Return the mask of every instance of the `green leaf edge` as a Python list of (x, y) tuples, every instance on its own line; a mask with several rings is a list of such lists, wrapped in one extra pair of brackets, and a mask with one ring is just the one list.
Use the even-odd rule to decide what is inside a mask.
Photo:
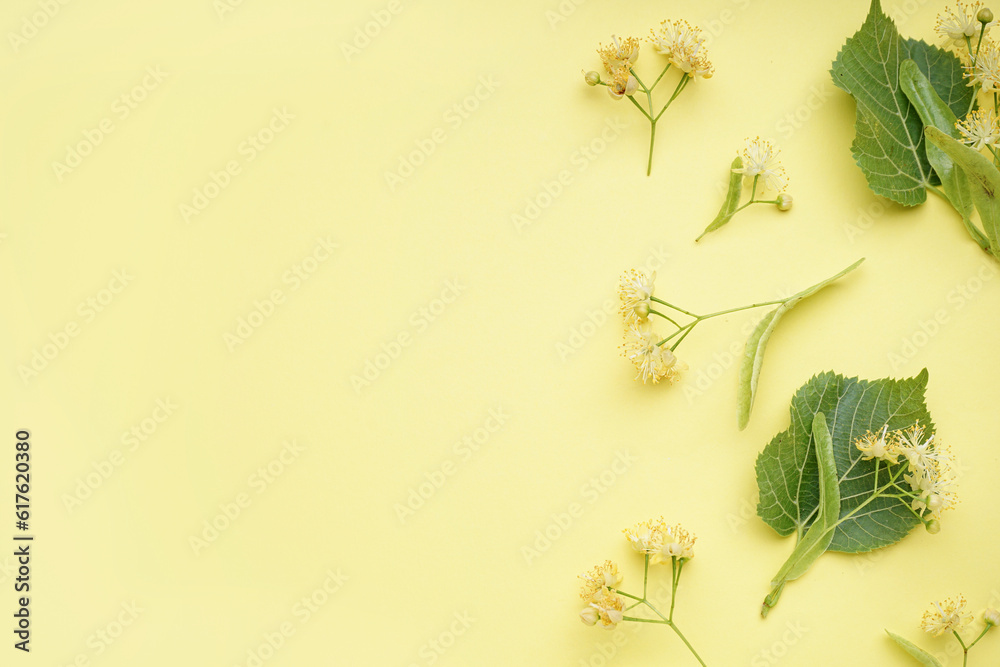
[(719, 228), (726, 224), (732, 219), (738, 207), (740, 195), (742, 194), (743, 174), (733, 171), (742, 168), (743, 165), (741, 156), (737, 155), (731, 164), (730, 181), (727, 196), (717, 216), (694, 241), (699, 242), (706, 234)]
[(927, 667), (943, 667), (941, 663), (934, 657), (911, 642), (900, 636), (888, 630), (885, 630), (889, 637), (908, 653), (912, 657)]

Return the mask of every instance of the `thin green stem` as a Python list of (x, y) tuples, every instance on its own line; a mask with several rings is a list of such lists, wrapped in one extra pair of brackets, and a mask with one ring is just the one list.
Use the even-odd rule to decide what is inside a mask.
[[(671, 603), (668, 619), (672, 622), (676, 597), (676, 593), (684, 562), (683, 558), (677, 565), (676, 571), (676, 575), (672, 584)], [(672, 557), (672, 563), (677, 561), (676, 557)]]
[(651, 91), (653, 90), (672, 65), (672, 63), (668, 63), (667, 65), (657, 78), (649, 89)]
[(979, 642), (993, 626), (987, 624), (982, 631), (976, 638), (975, 640), (968, 645), (968, 650), (975, 646), (975, 644)]
[[(983, 22), (981, 29), (975, 52), (972, 59), (972, 66), (974, 67), (977, 61), (979, 52), (982, 44), (987, 24)], [(968, 40), (968, 36), (966, 39)]]
[[(669, 341), (683, 332), (689, 332), (700, 321), (696, 319), (696, 321), (689, 324), (674, 332), (660, 341), (656, 344), (661, 346)], [(671, 347), (671, 351), (676, 348)]]
[(950, 201), (947, 195), (938, 187), (928, 183), (926, 187), (940, 197), (945, 201)]
[(681, 343), (693, 329), (694, 327), (693, 325), (687, 329), (673, 345), (671, 345), (670, 349), (672, 352), (676, 350)]
[[(668, 101), (656, 116), (654, 121), (659, 119), (684, 88), (692, 77), (689, 75), (685, 74), (680, 81), (675, 89), (675, 90)], [(652, 106), (650, 110), (652, 113)]]
[(645, 602), (647, 601), (643, 598), (638, 597), (620, 590), (616, 590), (618, 594), (632, 599), (641, 602)]
[(758, 200), (755, 200), (757, 185), (758, 187), (759, 174), (754, 176), (752, 187), (751, 197), (749, 201), (744, 204), (733, 211), (733, 215), (738, 212), (746, 208), (752, 204), (758, 203)]
[(651, 122), (653, 122), (653, 120), (649, 113), (635, 100), (633, 96), (627, 95), (628, 98), (639, 111)]
[(628, 621), (644, 623), (669, 624), (664, 620), (650, 619), (646, 619), (635, 617), (623, 616), (623, 621)]
[[(650, 138), (649, 151), (647, 163), (647, 176), (650, 176), (651, 172), (651, 168), (653, 153), (653, 149), (655, 140), (656, 120), (651, 119), (651, 125)], [(650, 102), (651, 105), (651, 99)]]
[(880, 459), (876, 457), (875, 462), (876, 460), (875, 469), (875, 476), (874, 474), (875, 481), (873, 490), (873, 494), (878, 492), (878, 479)]
[(698, 319), (702, 320), (711, 318), (735, 312), (766, 306), (786, 303), (788, 299), (777, 300), (757, 303), (746, 306), (724, 310), (702, 316)]
[(650, 314), (654, 314), (659, 316), (667, 320), (679, 328), (681, 328), (681, 325), (677, 323), (674, 319), (654, 309), (649, 309)]
[(669, 625), (683, 642), (698, 661), (703, 667), (707, 667), (705, 662), (680, 630), (672, 621)]
[(664, 305), (683, 314), (696, 318), (700, 316), (693, 313), (678, 307), (670, 303), (660, 299), (654, 296), (650, 296), (651, 301)]
[(644, 570), (643, 591), (643, 599), (645, 600), (647, 596), (648, 568), (649, 570), (649, 556), (647, 553), (645, 556)]

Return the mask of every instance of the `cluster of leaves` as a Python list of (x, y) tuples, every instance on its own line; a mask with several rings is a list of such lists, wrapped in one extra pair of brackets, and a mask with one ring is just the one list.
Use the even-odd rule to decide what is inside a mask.
[[(983, 249), (1000, 259), (1000, 202), (996, 201), (1000, 184), (1000, 172), (985, 156), (958, 141), (957, 121), (975, 107), (975, 89), (967, 84), (960, 59), (954, 54), (920, 40), (902, 38), (892, 20), (882, 12), (879, 0), (873, 0), (867, 20), (853, 37), (849, 38), (835, 59), (831, 72), (835, 84), (853, 96), (857, 105), (853, 155), (873, 192), (909, 207), (925, 202), (928, 189), (941, 193), (957, 211), (970, 235)], [(982, 230), (972, 220), (973, 208), (978, 211)]]
[(889, 474), (887, 468), (877, 468), (877, 460), (865, 460), (853, 443), (870, 432), (901, 429), (919, 422), (930, 437), (934, 430), (924, 399), (928, 375), (926, 369), (914, 378), (899, 380), (885, 379), (870, 381), (848, 378), (829, 372), (815, 376), (793, 396), (790, 428), (776, 435), (757, 458), (756, 469), (760, 497), (758, 515), (781, 536), (796, 535), (797, 543), (791, 556), (772, 581), (772, 590), (761, 609), (764, 616), (776, 603), (786, 583), (801, 576), (826, 551), (861, 553), (888, 546), (902, 539), (920, 522), (903, 499), (875, 493)]

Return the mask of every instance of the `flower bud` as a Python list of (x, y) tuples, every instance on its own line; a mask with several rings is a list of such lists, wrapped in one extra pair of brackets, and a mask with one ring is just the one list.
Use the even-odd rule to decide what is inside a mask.
[(589, 626), (594, 626), (599, 619), (599, 612), (594, 606), (589, 605), (580, 612), (580, 615), (582, 622)]
[(936, 519), (933, 519), (925, 523), (925, 528), (929, 534), (937, 534), (941, 531), (940, 521)]
[(994, 20), (994, 16), (992, 12), (989, 8), (983, 7), (985, 8), (980, 9), (976, 17), (978, 21), (984, 24), (990, 23)]
[(584, 74), (584, 77), (587, 84), (591, 86), (595, 86), (601, 83), (601, 77), (599, 73), (595, 71), (589, 71)]
[(785, 193), (780, 193), (777, 198), (777, 206), (779, 210), (783, 211), (787, 211), (791, 209), (793, 201), (792, 195)]
[(933, 511), (939, 510), (942, 507), (944, 500), (942, 496), (938, 494), (930, 494), (927, 499), (926, 503), (928, 508)]
[(987, 608), (984, 612), (983, 619), (986, 624), (991, 627), (1000, 625), (1000, 611), (994, 608)]
[(634, 307), (634, 311), (638, 317), (639, 321), (647, 321), (650, 310), (649, 302), (644, 301), (639, 303)]

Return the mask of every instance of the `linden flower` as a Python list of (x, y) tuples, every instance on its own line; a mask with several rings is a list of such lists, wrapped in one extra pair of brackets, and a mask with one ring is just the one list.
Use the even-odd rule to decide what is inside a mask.
[[(961, 46), (967, 46), (966, 39), (972, 39), (978, 36), (983, 26), (977, 18), (978, 11), (983, 8), (983, 2), (978, 1), (973, 3), (964, 5), (960, 2), (956, 2), (955, 9), (946, 9), (938, 15), (935, 31), (949, 42)], [(987, 31), (995, 22), (986, 23)]]
[(627, 66), (621, 65), (613, 71), (611, 80), (607, 87), (609, 94), (613, 99), (620, 100), (626, 95), (631, 96), (635, 93), (638, 87), (638, 81)]
[(612, 589), (617, 589), (621, 583), (623, 578), (618, 569), (617, 565), (607, 560), (603, 565), (596, 566), (589, 572), (579, 576), (584, 582), (581, 592), (581, 598), (589, 603), (601, 599)]
[(948, 632), (959, 631), (972, 621), (972, 614), (963, 613), (967, 602), (963, 595), (956, 598), (933, 603), (931, 609), (924, 613), (921, 623), (921, 628), (925, 631), (936, 637)]
[(635, 365), (638, 371), (636, 379), (641, 379), (644, 384), (651, 381), (654, 385), (664, 379), (672, 383), (678, 381), (681, 368), (677, 359), (667, 345), (658, 345), (659, 336), (651, 331), (644, 331), (634, 324), (626, 328), (623, 354)]
[(649, 311), (652, 305), (650, 299), (652, 295), (656, 274), (652, 271), (648, 277), (643, 271), (632, 269), (623, 274), (619, 287), (619, 296), (622, 302), (620, 309), (627, 325), (638, 324), (647, 321)]
[(691, 535), (678, 524), (674, 526), (665, 528), (664, 533), (663, 544), (657, 558), (657, 562), (666, 562), (673, 558), (677, 558), (683, 560), (688, 560), (694, 557), (693, 548), (694, 544), (697, 538)]
[(655, 555), (660, 552), (664, 543), (665, 534), (668, 530), (662, 517), (656, 520), (649, 520), (639, 523), (634, 527), (623, 531), (634, 550), (647, 555)]
[(677, 67), (693, 78), (699, 77), (705, 79), (711, 78), (714, 73), (714, 69), (709, 61), (703, 47), (705, 39), (702, 35), (699, 28), (691, 26), (688, 22), (683, 20), (669, 21), (664, 20), (661, 24), (659, 32), (651, 30), (652, 36), (649, 40), (657, 52), (666, 56), (671, 64)]
[(937, 451), (932, 444), (934, 437), (933, 435), (924, 442), (923, 437), (924, 428), (918, 423), (907, 429), (899, 432), (899, 441), (898, 446), (901, 453), (907, 458), (911, 471), (915, 474), (926, 474), (932, 476), (935, 472), (935, 463), (948, 458), (942, 453)]
[(593, 601), (580, 612), (581, 620), (588, 625), (594, 625), (599, 621), (604, 628), (610, 630), (614, 629), (618, 623), (622, 622), (624, 614), (624, 599), (615, 593), (607, 590), (600, 598)]
[(963, 136), (962, 141), (977, 150), (981, 150), (984, 146), (996, 144), (1000, 138), (1000, 124), (991, 106), (973, 111), (963, 120), (957, 122), (956, 127)]
[(612, 43), (607, 46), (600, 46), (598, 52), (606, 70), (610, 74), (614, 74), (617, 69), (624, 65), (629, 71), (637, 60), (639, 53), (639, 40), (631, 37), (621, 40), (612, 34)]
[(894, 464), (898, 462), (898, 458), (900, 453), (895, 438), (887, 438), (887, 426), (884, 426), (880, 435), (876, 436), (869, 431), (862, 437), (855, 441), (855, 447), (863, 453), (862, 460), (870, 460), (874, 458), (882, 460), (888, 463)]
[(980, 85), (983, 92), (1000, 92), (1000, 47), (994, 44), (984, 42), (980, 49), (974, 65), (970, 64), (965, 65), (965, 76), (970, 79), (969, 85)]
[(770, 187), (777, 191), (784, 190), (787, 185), (787, 179), (784, 167), (780, 163), (777, 156), (781, 152), (770, 142), (757, 137), (753, 139), (746, 139), (746, 147), (742, 150), (743, 166), (732, 170), (736, 173), (742, 173), (747, 178), (763, 177), (764, 187)]

